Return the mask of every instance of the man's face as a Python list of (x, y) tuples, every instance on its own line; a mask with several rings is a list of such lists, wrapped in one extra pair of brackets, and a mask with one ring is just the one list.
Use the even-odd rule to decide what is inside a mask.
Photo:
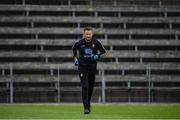
[(85, 30), (84, 33), (84, 37), (86, 41), (87, 42), (91, 42), (92, 38), (93, 35), (92, 30)]

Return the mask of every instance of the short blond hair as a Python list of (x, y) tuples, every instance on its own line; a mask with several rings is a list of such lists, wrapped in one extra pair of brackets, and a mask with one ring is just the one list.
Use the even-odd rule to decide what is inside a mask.
[(85, 27), (84, 28), (84, 32), (87, 31), (92, 31), (92, 27), (91, 26), (87, 26)]

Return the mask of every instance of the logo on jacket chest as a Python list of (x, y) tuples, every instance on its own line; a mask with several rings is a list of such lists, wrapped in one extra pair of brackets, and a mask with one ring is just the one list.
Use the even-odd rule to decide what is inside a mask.
[(84, 51), (85, 54), (87, 55), (91, 55), (93, 51), (91, 51), (93, 50), (89, 48), (85, 48)]

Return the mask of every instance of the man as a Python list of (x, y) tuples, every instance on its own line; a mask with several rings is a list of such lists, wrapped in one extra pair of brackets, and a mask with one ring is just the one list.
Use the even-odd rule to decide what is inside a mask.
[(92, 27), (89, 26), (84, 28), (84, 35), (83, 33), (84, 38), (75, 43), (72, 48), (73, 50), (74, 63), (77, 67), (78, 65), (78, 71), (81, 83), (82, 89), (82, 97), (84, 108), (84, 114), (89, 114), (91, 111), (90, 107), (90, 102), (92, 95), (94, 86), (97, 63), (97, 60), (106, 52), (104, 48), (101, 43), (97, 40), (93, 38), (93, 34)]

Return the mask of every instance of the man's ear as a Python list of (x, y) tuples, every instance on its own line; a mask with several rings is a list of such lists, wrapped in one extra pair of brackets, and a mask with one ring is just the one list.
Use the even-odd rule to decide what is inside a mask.
[(83, 32), (82, 38), (84, 39), (85, 37)]
[(92, 31), (92, 38), (94, 34), (93, 33)]

